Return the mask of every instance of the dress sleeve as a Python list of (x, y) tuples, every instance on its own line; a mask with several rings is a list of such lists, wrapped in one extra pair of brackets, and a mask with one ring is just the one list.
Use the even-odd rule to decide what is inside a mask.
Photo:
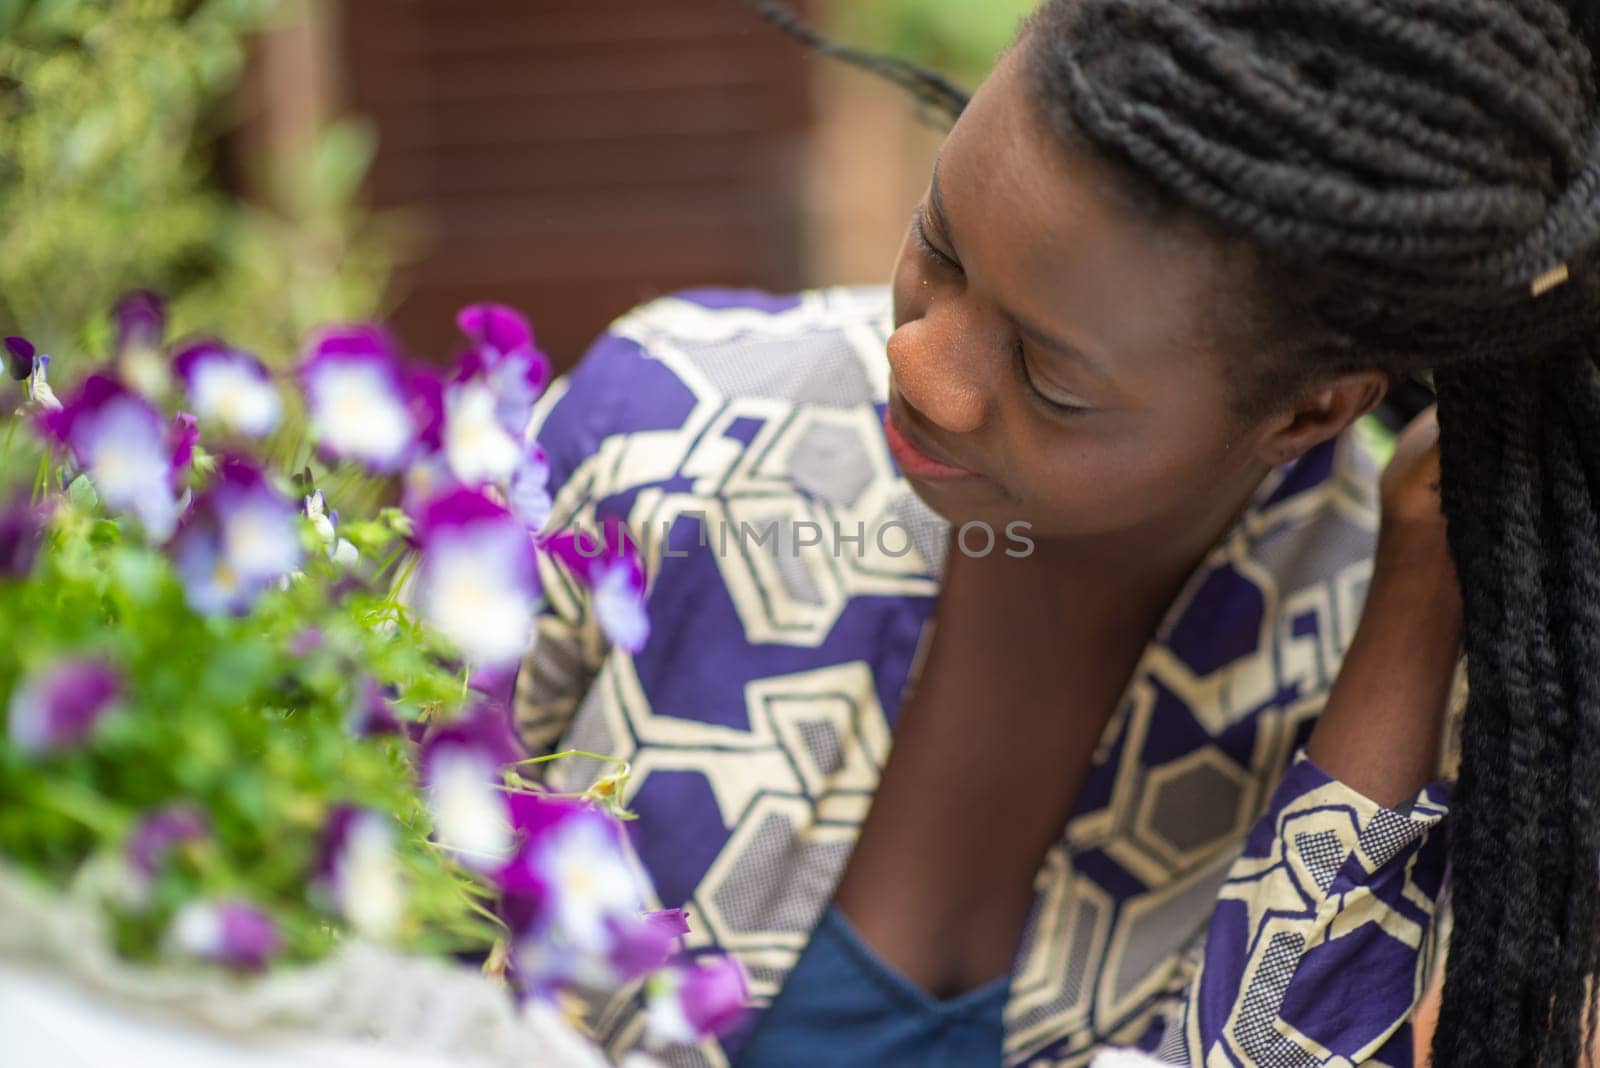
[(1330, 776), (1299, 749), (1224, 883), (1206, 933), (1198, 967), (1160, 1051), (1165, 1061), (1207, 1066), (1281, 1066), (1412, 1065), (1411, 1015), (1424, 990), (1435, 944), (1430, 932), (1444, 880), (1448, 786), (1442, 781), (1425, 786), (1414, 799), (1395, 808), (1383, 807)]
[[(600, 529), (597, 512), (609, 491), (604, 459), (607, 442), (618, 434), (633, 366), (645, 356), (636, 342), (607, 331), (590, 348), (574, 369), (553, 383), (537, 405), (527, 433), (547, 453), (552, 511), (543, 533), (552, 534), (572, 529)], [(530, 643), (519, 668), (514, 691), (515, 726), (524, 745), (532, 756), (550, 752), (565, 732), (610, 648), (591, 610), (588, 590), (546, 553), (538, 560), (544, 599)]]

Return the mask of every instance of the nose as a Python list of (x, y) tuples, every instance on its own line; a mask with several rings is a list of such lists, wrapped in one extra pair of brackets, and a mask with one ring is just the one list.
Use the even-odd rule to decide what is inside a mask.
[(982, 345), (973, 343), (970, 332), (961, 330), (953, 315), (942, 315), (937, 307), (921, 317), (899, 327), (888, 340), (887, 353), (894, 382), (907, 402), (938, 428), (953, 434), (973, 432), (983, 426), (989, 416), (989, 404), (984, 387)]

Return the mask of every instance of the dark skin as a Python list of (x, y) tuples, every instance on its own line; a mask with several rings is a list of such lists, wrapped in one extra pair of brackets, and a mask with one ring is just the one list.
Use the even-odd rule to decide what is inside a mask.
[[(1019, 58), (1013, 52), (978, 92), (944, 147), (895, 269), (889, 420), (920, 451), (970, 474), (906, 474), (917, 494), (952, 524), (1029, 522), (1037, 550), (1024, 560), (997, 552), (978, 560), (952, 550), (920, 678), (903, 706), (892, 755), (835, 901), (869, 944), (912, 982), (941, 997), (969, 990), (1009, 971), (1044, 854), (1060, 838), (1106, 726), (1142, 653), (1181, 587), (1269, 471), (1344, 430), (1381, 400), (1387, 378), (1376, 370), (1320, 379), (1254, 419), (1240, 415), (1229, 367), (1259, 357), (1219, 329), (1219, 315), (1252, 267), (1248, 251), (1180, 223), (1153, 223), (1116, 195), (1111, 176), (1084, 152), (1065, 148), (1035, 117)], [(1438, 510), (1435, 437), (1429, 423), (1412, 431), (1385, 478), (1383, 530), (1367, 609), (1343, 671), (1307, 749), (1325, 770), (1382, 804), (1409, 798), (1431, 777), (1459, 634), (1459, 606)]]

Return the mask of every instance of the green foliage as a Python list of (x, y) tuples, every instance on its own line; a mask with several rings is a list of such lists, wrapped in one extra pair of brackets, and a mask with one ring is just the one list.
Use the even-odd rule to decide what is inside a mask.
[(986, 76), (999, 54), (1011, 40), (1021, 19), (1038, 5), (1036, 0), (854, 0), (832, 6), (831, 32), (852, 43), (883, 50), (941, 71), (968, 88), (974, 88)]
[[(395, 511), (386, 510), (360, 527), (364, 553), (377, 563), (365, 583), (330, 561), (308, 526), (308, 563), (299, 576), (261, 598), (246, 616), (206, 617), (190, 609), (171, 562), (104, 513), (89, 481), (80, 474), (61, 492), (45, 492), (53, 507), (43, 547), (30, 573), (22, 579), (0, 577), (0, 856), (63, 889), (86, 871), (118, 868), (129, 835), (145, 816), (160, 807), (179, 803), (205, 812), (212, 833), (178, 851), (143, 895), (108, 902), (123, 953), (140, 960), (157, 956), (175, 911), (188, 900), (238, 897), (268, 911), (284, 941), (283, 961), (314, 959), (335, 946), (345, 925), (307, 879), (334, 806), (355, 804), (392, 817), (407, 906), (396, 943), (425, 952), (488, 951), (500, 930), (483, 912), (488, 890), (428, 840), (430, 822), (404, 737), (356, 737), (349, 727), (363, 677), (396, 689), (395, 714), (410, 722), (448, 718), (466, 703), (466, 685), (434, 641), (388, 589), (405, 550)], [(24, 751), (8, 740), (6, 703), (23, 678), (61, 659), (89, 656), (114, 665), (123, 682), (123, 697), (86, 744), (43, 754)], [(32, 470), (41, 450), (14, 425), (0, 444), (0, 471)]]
[(383, 235), (356, 207), (357, 190), (373, 153), (373, 135), (358, 123), (338, 123), (324, 132), (273, 213), (226, 195), (215, 180), (213, 144), (228, 122), (226, 107), (240, 78), (248, 36), (278, 14), (281, 0), (0, 0), (0, 263), (0, 332), (25, 334), (51, 353), (66, 353), (63, 378), (75, 377), (72, 353), (103, 354), (108, 346), (102, 313), (123, 291), (152, 288), (171, 298), (174, 327), (180, 333), (229, 324), (229, 340), (281, 365), (307, 328), (323, 321), (366, 317), (376, 311), (390, 269)]

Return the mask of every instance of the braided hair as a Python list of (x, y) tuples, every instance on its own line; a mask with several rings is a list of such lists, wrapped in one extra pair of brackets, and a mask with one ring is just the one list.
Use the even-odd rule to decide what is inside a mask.
[[(1254, 295), (1271, 309), (1270, 367), (1251, 370), (1247, 407), (1319, 375), (1373, 367), (1397, 376), (1431, 372), (1438, 391), (1443, 509), (1463, 596), (1469, 688), (1450, 847), (1454, 924), (1433, 1062), (1437, 1067), (1577, 1064), (1594, 1039), (1600, 978), (1600, 433), (1600, 161), (1600, 4), (1592, 0), (1046, 0), (1018, 38), (1041, 115), (1063, 140), (1087, 144), (1144, 199), (1252, 244), (1270, 275), (1297, 279)], [(958, 110), (962, 98), (898, 76), (926, 102)], [(782, 25), (771, 0), (746, 0)]]

